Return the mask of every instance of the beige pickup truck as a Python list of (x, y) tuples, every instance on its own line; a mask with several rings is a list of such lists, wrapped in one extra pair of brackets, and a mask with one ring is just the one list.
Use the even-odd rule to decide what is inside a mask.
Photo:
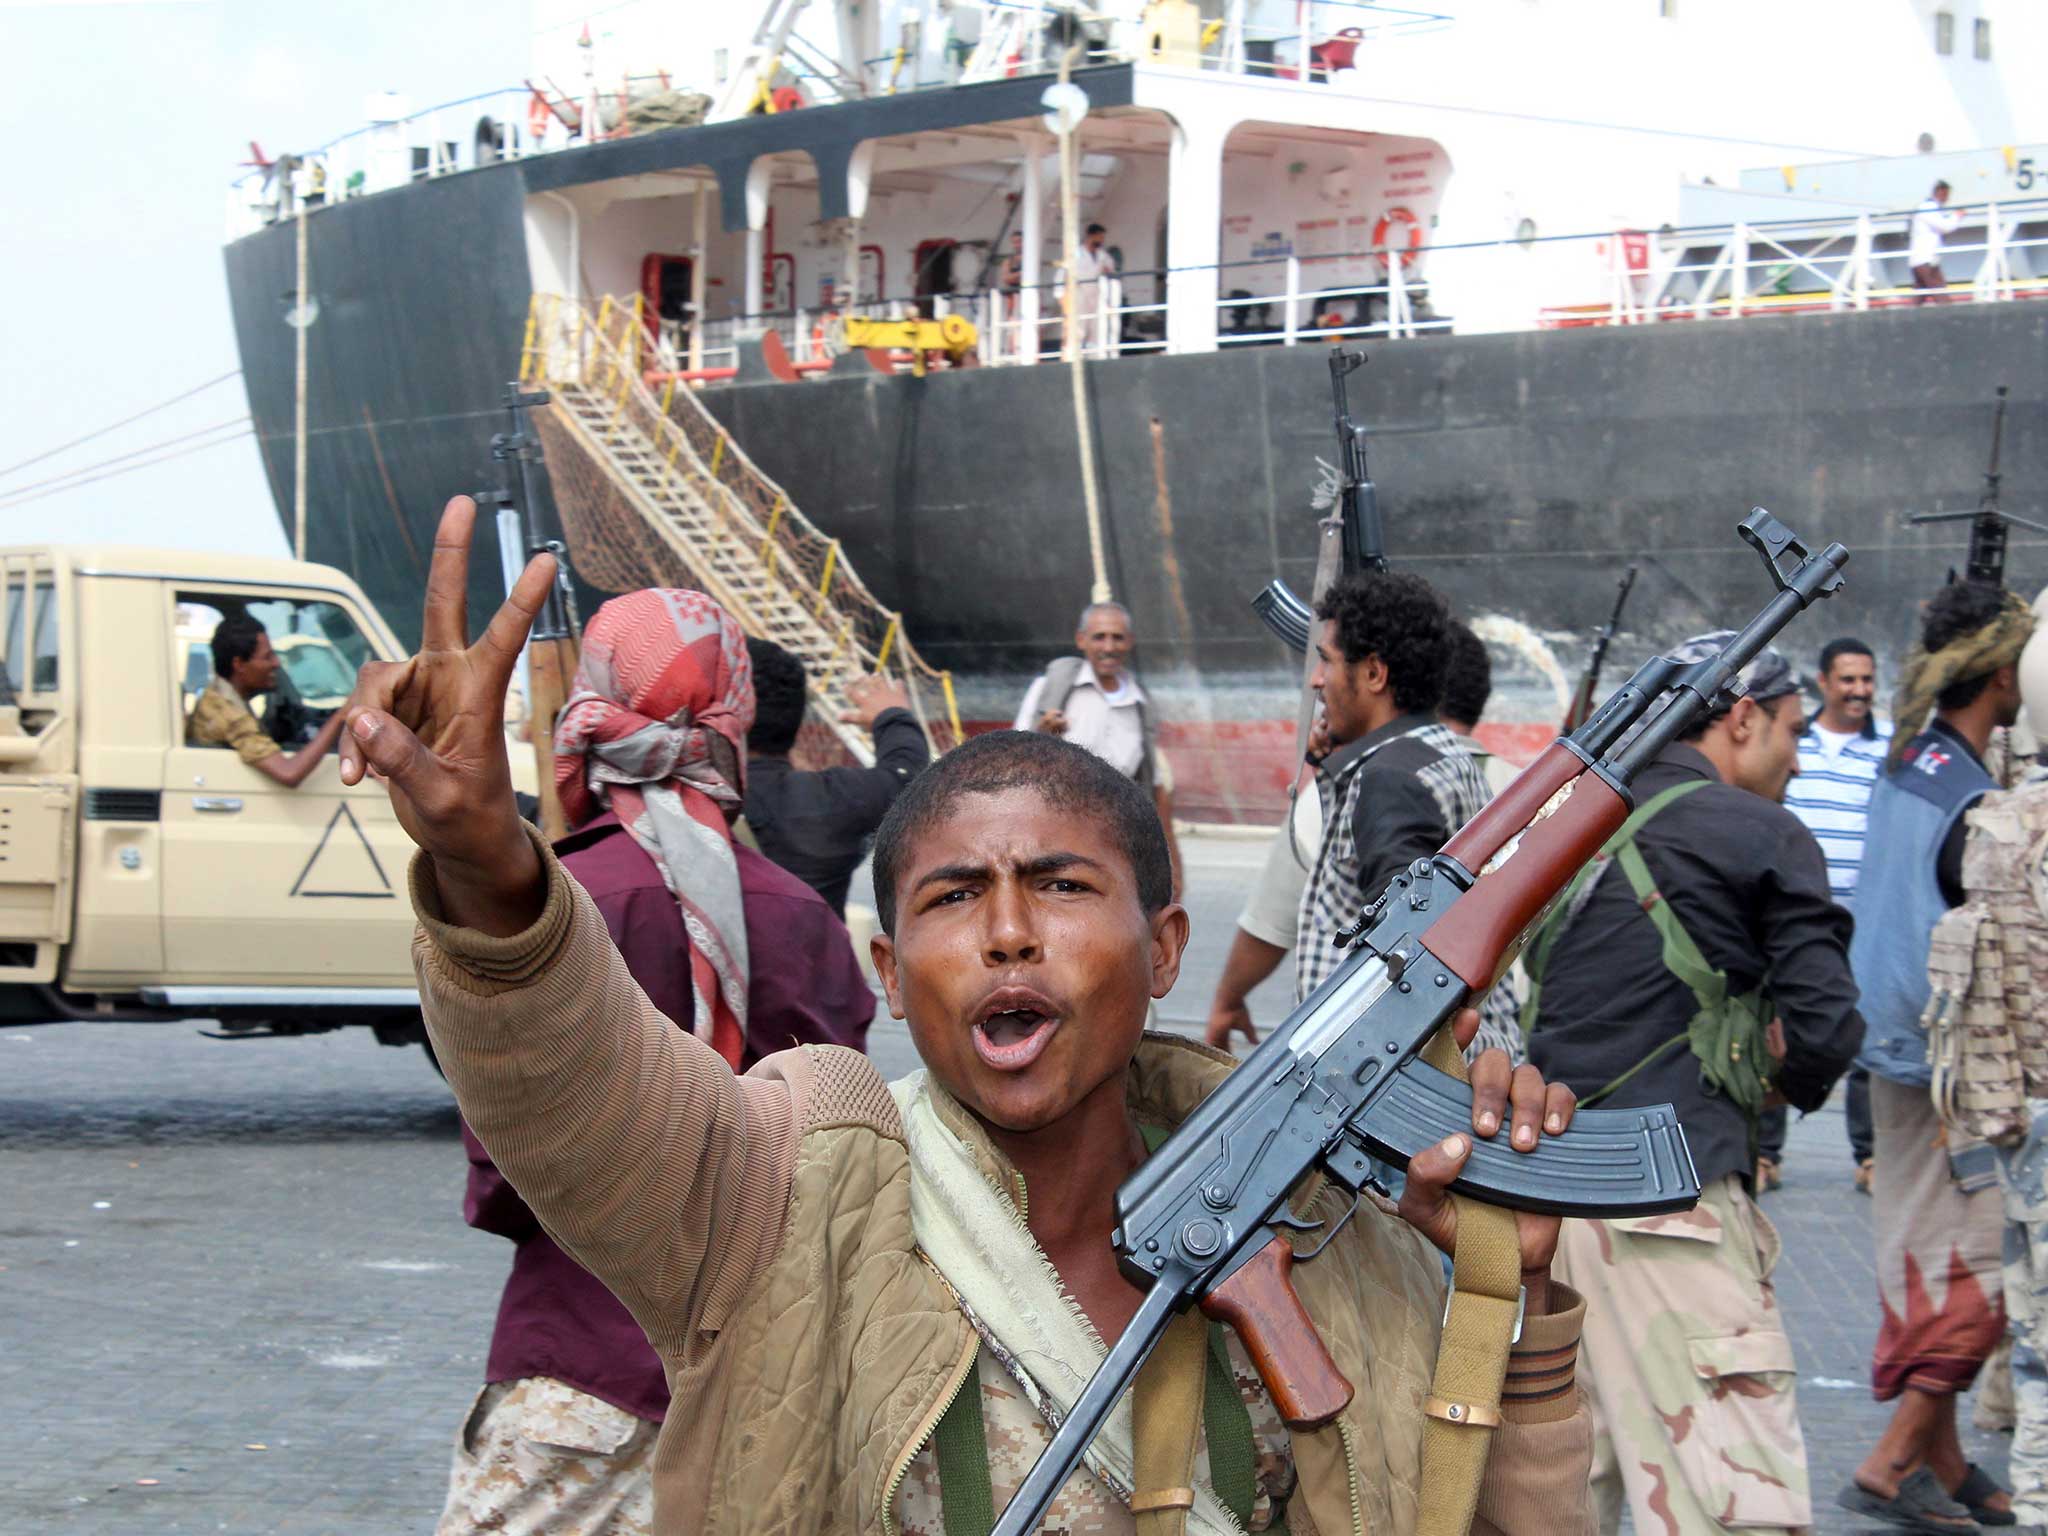
[[(409, 951), (414, 922), (404, 880), (411, 848), (377, 783), (343, 787), (332, 755), (296, 788), (285, 788), (223, 748), (189, 744), (187, 718), (209, 672), (202, 643), (222, 617), (245, 612), (264, 624), (284, 663), (278, 691), (260, 702), (266, 729), (290, 750), (309, 739), (363, 661), (404, 656), (394, 635), (354, 582), (337, 569), (300, 562), (145, 549), (41, 546), (0, 549), (0, 1019), (208, 1019), (237, 1034), (297, 1034), (365, 1024), (387, 1045), (423, 1041)], [(515, 783), (532, 791), (532, 755), (514, 753)]]

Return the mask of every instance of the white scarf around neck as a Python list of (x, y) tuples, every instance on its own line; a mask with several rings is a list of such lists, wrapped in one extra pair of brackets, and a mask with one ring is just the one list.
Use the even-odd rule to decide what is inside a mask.
[[(911, 1213), (915, 1240), (959, 1298), (970, 1323), (1004, 1356), (1024, 1371), (1019, 1384), (1048, 1426), (1062, 1422), (1107, 1351), (1098, 1333), (1064, 1287), (1056, 1270), (1032, 1237), (1014, 1203), (987, 1182), (972, 1153), (937, 1113), (926, 1071), (919, 1071), (889, 1085), (904, 1124), (911, 1165)], [(1085, 1453), (1086, 1465), (1121, 1498), (1129, 1499), (1135, 1482), (1132, 1393), (1124, 1394)], [(1235, 1536), (1241, 1529), (1208, 1486), (1198, 1482), (1188, 1521), (1189, 1536)]]

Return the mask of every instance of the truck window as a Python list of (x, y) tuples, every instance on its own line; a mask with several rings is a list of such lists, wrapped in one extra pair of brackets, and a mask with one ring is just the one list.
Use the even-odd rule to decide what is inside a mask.
[(25, 690), (28, 675), (26, 650), (24, 640), (26, 620), (26, 577), (18, 572), (9, 578), (6, 589), (5, 673), (9, 693), (17, 695)]
[(33, 660), (33, 691), (41, 693), (55, 692), (59, 685), (59, 648), (58, 611), (54, 583), (38, 582), (35, 587), (35, 642)]
[(343, 704), (354, 686), (357, 670), (375, 654), (352, 615), (338, 603), (321, 599), (179, 592), (176, 607), (177, 644), (173, 648), (187, 719), (212, 677), (211, 641), (215, 628), (226, 618), (244, 614), (264, 627), (280, 664), (275, 689), (247, 702), (272, 736), (289, 751), (309, 740), (329, 712)]

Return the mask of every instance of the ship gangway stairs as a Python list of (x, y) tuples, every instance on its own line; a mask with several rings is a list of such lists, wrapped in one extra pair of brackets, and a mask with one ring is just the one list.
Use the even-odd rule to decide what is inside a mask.
[(874, 599), (834, 540), (816, 528), (702, 405), (691, 388), (663, 375), (636, 296), (587, 306), (556, 295), (533, 296), (522, 346), (520, 382), (548, 390), (551, 403), (534, 412), (574, 567), (592, 584), (613, 590), (677, 584), (702, 590), (733, 615), (749, 635), (770, 640), (802, 658), (809, 678), (808, 714), (796, 755), (816, 765), (836, 759), (872, 763), (868, 735), (838, 718), (850, 706), (845, 687), (860, 673), (881, 673), (903, 684), (935, 754), (963, 739), (951, 676), (926, 664), (904, 632), (901, 616)]

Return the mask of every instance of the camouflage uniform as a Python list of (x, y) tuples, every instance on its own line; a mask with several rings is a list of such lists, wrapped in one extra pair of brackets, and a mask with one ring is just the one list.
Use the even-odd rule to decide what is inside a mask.
[(188, 723), (188, 744), (195, 746), (224, 746), (234, 749), (244, 763), (253, 765), (281, 753), (284, 748), (266, 733), (247, 703), (225, 679), (216, 675), (198, 697)]
[(481, 1391), (457, 1439), (447, 1500), (435, 1536), (462, 1536), (485, 1530), (503, 1536), (647, 1536), (653, 1529), (652, 1453), (659, 1426), (547, 1376), (489, 1384)]
[(1769, 1278), (1781, 1250), (1777, 1232), (1732, 1173), (1709, 1184), (1695, 1210), (1633, 1220), (1564, 1222), (1554, 1274), (1588, 1301), (1579, 1381), (1592, 1409), (1596, 1433), (1592, 1484), (1602, 1532), (1616, 1532), (1625, 1497), (1638, 1536), (1684, 1536), (1733, 1528), (1792, 1531), (1811, 1524), (1807, 1461), (1796, 1405), (1794, 1360)]
[(2020, 1146), (1998, 1149), (2005, 1215), (2003, 1274), (2005, 1304), (2012, 1345), (2012, 1383), (2016, 1414), (2009, 1466), (2014, 1511), (2021, 1525), (2048, 1525), (2048, 1100), (2031, 1099), (2031, 1125)]
[[(977, 1362), (994, 1509), (1004, 1509), (1051, 1440), (1045, 1424), (999, 1358), (995, 1346), (985, 1341)], [(1248, 1530), (1255, 1535), (1271, 1530), (1289, 1517), (1288, 1504), (1297, 1483), (1290, 1436), (1234, 1331), (1225, 1331), (1226, 1348), (1237, 1385), (1250, 1417), (1254, 1458), (1254, 1501)], [(1040, 1528), (1073, 1536), (1117, 1536), (1135, 1530), (1135, 1519), (1125, 1500), (1085, 1467), (1070, 1477), (1046, 1512)], [(900, 1536), (945, 1536), (938, 1458), (933, 1441), (927, 1440), (913, 1459), (896, 1496), (895, 1523)], [(1193, 1472), (1197, 1483), (1209, 1484), (1209, 1451), (1206, 1441), (1199, 1443)], [(1294, 1529), (1302, 1530), (1303, 1514), (1292, 1512)]]
[[(1937, 925), (1929, 949), (1931, 999), (1923, 1021), (1929, 1029), (1933, 1100), (1953, 1143), (1980, 1138), (1993, 1144), (2002, 1191), (2002, 1287), (2009, 1346), (2014, 1508), (2022, 1524), (2048, 1524), (2048, 1146), (2048, 1035), (2043, 1003), (2048, 987), (2048, 783), (2038, 774), (2016, 790), (1990, 792), (1969, 813), (1963, 871), (1966, 899)], [(1979, 1418), (1983, 1417), (1985, 1390), (1979, 1387)]]

